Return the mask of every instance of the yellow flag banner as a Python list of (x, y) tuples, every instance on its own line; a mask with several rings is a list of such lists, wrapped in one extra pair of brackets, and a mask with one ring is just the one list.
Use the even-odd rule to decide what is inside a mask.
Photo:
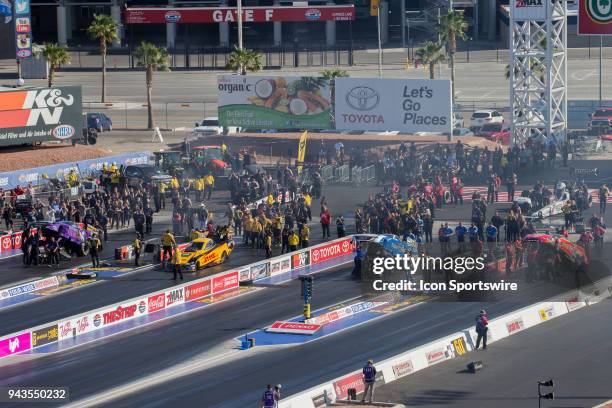
[(379, 0), (371, 0), (370, 3), (370, 16), (378, 16), (379, 8)]
[(299, 175), (302, 171), (303, 166), (305, 158), (306, 149), (307, 135), (307, 131), (304, 131), (301, 136), (299, 142), (298, 148), (297, 163), (297, 171)]

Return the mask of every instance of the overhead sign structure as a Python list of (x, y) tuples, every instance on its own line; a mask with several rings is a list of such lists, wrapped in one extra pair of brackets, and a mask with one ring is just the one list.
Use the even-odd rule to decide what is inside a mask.
[(429, 132), (440, 133), (450, 133), (452, 125), (451, 85), (449, 80), (395, 79), (365, 78), (336, 78), (335, 83), (335, 120), (336, 128), (340, 130), (384, 131), (399, 131), (403, 133)]
[[(194, 23), (207, 23), (238, 22), (237, 7), (195, 7), (173, 8), (126, 8), (125, 13), (125, 24)], [(265, 7), (242, 7), (242, 22), (307, 22), (330, 21), (351, 21), (355, 19), (355, 10), (353, 5), (339, 5), (335, 6), (307, 6), (301, 7), (287, 6)]]
[(83, 126), (81, 86), (64, 86), (51, 88), (37, 88), (25, 90), (0, 92), (0, 146), (30, 143), (55, 140), (68, 140), (72, 138), (81, 136)]
[(27, 58), (32, 56), (32, 34), (30, 10), (30, 0), (15, 0), (14, 6), (16, 49), (16, 58)]
[(236, 75), (220, 75), (218, 79), (218, 114), (220, 126), (237, 126), (245, 128), (268, 129), (332, 129), (331, 104), (331, 93), (328, 80), (320, 77), (271, 77)]
[(612, 35), (612, 3), (608, 0), (579, 0), (578, 17), (578, 34), (583, 35)]

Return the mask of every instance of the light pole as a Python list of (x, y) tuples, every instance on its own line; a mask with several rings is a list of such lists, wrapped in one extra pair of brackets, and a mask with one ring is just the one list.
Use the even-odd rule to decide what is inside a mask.
[(382, 78), (382, 53), (381, 32), (381, 23), (380, 16), (381, 12), (380, 1), (377, 6), (377, 21), (378, 43), (378, 70), (379, 78)]
[(237, 12), (238, 44), (238, 49), (242, 51), (243, 45), (243, 37), (242, 16), (242, 0), (237, 0)]
[(599, 107), (603, 106), (602, 105), (602, 60), (603, 40), (603, 35), (600, 35), (599, 52)]

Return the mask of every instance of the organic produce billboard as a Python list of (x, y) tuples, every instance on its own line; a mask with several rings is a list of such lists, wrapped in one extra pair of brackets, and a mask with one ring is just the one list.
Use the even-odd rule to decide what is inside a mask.
[(219, 122), (221, 126), (237, 126), (245, 128), (262, 129), (332, 129), (331, 94), (328, 80), (318, 77), (273, 77), (230, 75), (218, 76), (218, 109)]

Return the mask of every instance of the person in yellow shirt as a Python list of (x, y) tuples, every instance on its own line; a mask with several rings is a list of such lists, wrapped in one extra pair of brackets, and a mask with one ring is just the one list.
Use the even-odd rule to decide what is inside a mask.
[(215, 181), (213, 175), (209, 173), (204, 178), (204, 192), (205, 198), (206, 196), (209, 201), (211, 198), (212, 191), (214, 188), (214, 183)]
[(175, 245), (174, 250), (172, 257), (173, 272), (174, 274), (173, 279), (176, 280), (177, 278), (177, 274), (180, 275), (180, 279), (183, 280), (183, 276), (181, 268), (181, 252), (177, 245), (176, 247)]
[(221, 150), (222, 154), (225, 154), (227, 150), (227, 145), (226, 147), (225, 143), (222, 143), (220, 147), (221, 147)]
[(309, 245), (309, 241), (310, 229), (308, 225), (304, 224), (300, 232), (300, 236), (302, 245), (302, 248), (307, 248)]
[(255, 219), (252, 225), (252, 243), (251, 245), (254, 249), (256, 244), (258, 249), (262, 248), (263, 238), (262, 231), (263, 233), (263, 227), (259, 219)]
[(163, 261), (171, 256), (172, 251), (172, 247), (176, 245), (176, 242), (173, 234), (172, 234), (169, 229), (161, 236), (160, 240), (162, 245), (161, 260)]
[(196, 192), (196, 201), (201, 202), (202, 198), (202, 192), (204, 189), (204, 182), (203, 178), (199, 177), (195, 179), (194, 184)]
[(164, 209), (166, 208), (166, 204), (165, 199), (166, 193), (168, 186), (166, 183), (160, 181), (159, 188), (160, 208)]
[(291, 230), (289, 235), (288, 238), (288, 252), (296, 251), (298, 247), (300, 239), (299, 238), (297, 234), (292, 230)]
[(304, 201), (306, 206), (310, 207), (312, 203), (312, 198), (310, 194), (308, 193), (304, 193)]
[(271, 231), (267, 230), (266, 234), (265, 235), (265, 242), (266, 258), (271, 258), (272, 254), (272, 236)]
[(266, 203), (268, 206), (272, 206), (274, 203), (274, 198), (272, 194), (273, 193), (269, 193), (266, 199)]
[(110, 167), (109, 171), (112, 173), (118, 173), (118, 168), (115, 162), (113, 162)]
[(174, 190), (178, 190), (180, 186), (180, 184), (176, 176), (173, 176), (171, 180), (171, 189)]
[(68, 183), (70, 187), (74, 187), (78, 186), (78, 176), (74, 170), (70, 170), (70, 172), (68, 175)]
[(141, 237), (139, 233), (137, 233), (135, 238), (133, 242), (134, 257), (135, 261), (134, 265), (139, 267), (139, 262), (141, 251), (142, 246), (142, 242)]
[(272, 226), (273, 238), (274, 245), (280, 245), (281, 232), (283, 224), (281, 216), (277, 214), (274, 218), (272, 222)]
[(245, 217), (243, 221), (244, 237), (243, 241), (245, 245), (249, 246), (248, 245), (251, 238), (252, 232), (252, 227), (253, 221), (250, 215), (245, 213)]

